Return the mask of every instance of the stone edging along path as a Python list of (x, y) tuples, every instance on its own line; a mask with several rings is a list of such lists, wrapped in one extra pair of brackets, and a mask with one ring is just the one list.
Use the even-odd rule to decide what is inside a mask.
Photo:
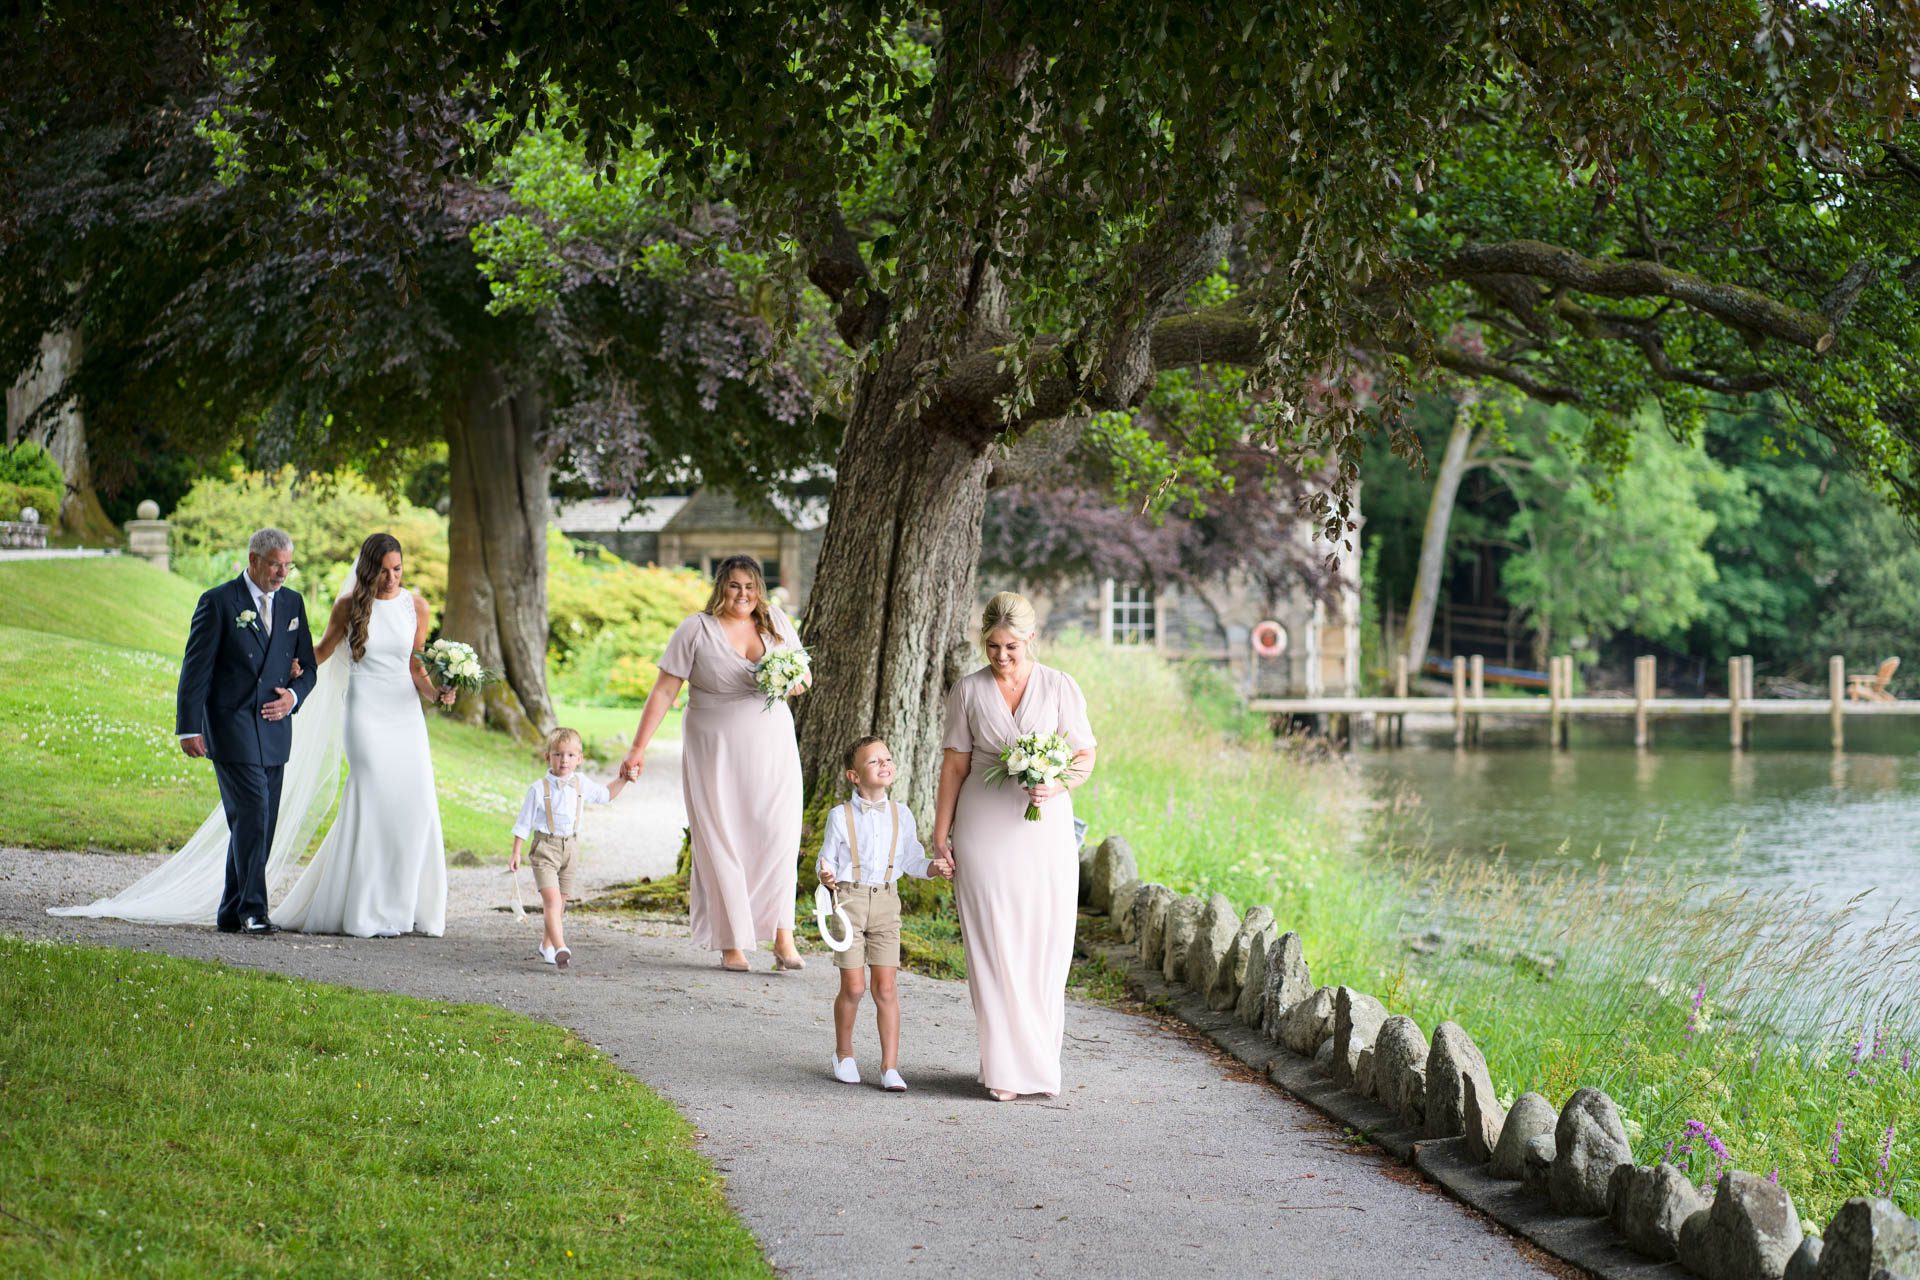
[(1443, 1021), (1429, 1039), (1409, 1017), (1389, 1015), (1378, 999), (1344, 986), (1313, 986), (1298, 935), (1280, 930), (1270, 907), (1253, 906), (1242, 919), (1222, 894), (1205, 900), (1140, 880), (1135, 857), (1123, 837), (1081, 850), (1081, 900), (1091, 911), (1110, 915), (1123, 944), (1099, 949), (1137, 995), (1174, 1013), (1234, 1057), (1315, 1108), (1413, 1164), (1446, 1190), (1549, 1252), (1609, 1280), (1920, 1280), (1920, 1225), (1886, 1200), (1849, 1199), (1821, 1236), (1803, 1235), (1799, 1216), (1785, 1190), (1760, 1175), (1729, 1170), (1708, 1198), (1670, 1164), (1636, 1167), (1615, 1104), (1599, 1089), (1578, 1088), (1558, 1114), (1540, 1094), (1523, 1094), (1509, 1112), (1498, 1105), (1485, 1058), (1462, 1027)]

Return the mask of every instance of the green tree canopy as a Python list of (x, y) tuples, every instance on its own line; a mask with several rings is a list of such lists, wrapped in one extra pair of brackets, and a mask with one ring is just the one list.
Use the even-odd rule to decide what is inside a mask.
[[(324, 217), (403, 255), (412, 243), (368, 188), (482, 174), (530, 128), (551, 121), (612, 173), (633, 146), (657, 160), (661, 189), (727, 205), (739, 217), (735, 246), (760, 255), (787, 296), (818, 288), (853, 356), (835, 502), (807, 628), (822, 646), (821, 689), (802, 715), (803, 752), (819, 777), (851, 735), (888, 732), (923, 800), (939, 702), (967, 610), (992, 450), (1048, 425), (1135, 404), (1163, 370), (1203, 363), (1247, 367), (1278, 437), (1335, 458), (1351, 480), (1365, 430), (1395, 427), (1408, 389), (1438, 376), (1497, 381), (1596, 415), (1598, 455), (1619, 461), (1647, 400), (1685, 433), (1711, 398), (1771, 392), (1876, 484), (1918, 508), (1912, 362), (1920, 329), (1912, 292), (1920, 226), (1920, 132), (1913, 119), (1920, 14), (1851, 0), (1594, 6), (1555, 0), (1276, 7), (1251, 0), (1112, 6), (758, 2), (721, 8), (629, 0), (218, 3), (175, 0), (116, 18), (70, 0), (26, 10), (1, 70), (34, 84), (84, 55), (106, 66), (145, 57), (157, 25), (232, 78), (237, 139), (253, 171), (275, 175)], [(1227, 256), (1242, 287), (1235, 298), (1195, 308), (1189, 290)]]

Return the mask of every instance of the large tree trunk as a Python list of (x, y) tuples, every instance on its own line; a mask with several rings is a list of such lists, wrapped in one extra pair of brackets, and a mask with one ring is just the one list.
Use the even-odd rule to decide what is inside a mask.
[(938, 779), (944, 691), (966, 661), (989, 460), (986, 452), (906, 411), (911, 373), (928, 352), (903, 341), (863, 381), (839, 454), (831, 514), (803, 630), (816, 661), (816, 689), (797, 703), (803, 767), (810, 795), (840, 781), (844, 749), (859, 737), (873, 733), (887, 738), (900, 772), (894, 791), (930, 819)]
[(530, 739), (551, 729), (556, 722), (546, 683), (548, 620), (546, 601), (546, 550), (550, 464), (536, 440), (543, 407), (537, 394), (512, 390), (498, 373), (490, 370), (471, 380), (464, 404), (448, 416), (450, 488), (448, 599), (441, 634), (472, 645), (486, 668), (504, 673), (504, 681), (488, 686), (483, 697), (466, 699), (457, 714)]
[(1434, 476), (1434, 486), (1425, 523), (1414, 588), (1407, 612), (1404, 649), (1410, 673), (1417, 677), (1429, 644), (1446, 555), (1451, 518), (1462, 479), (1475, 463), (1480, 443), (1472, 418), (1456, 407), (1447, 445)]
[[(42, 442), (63, 472), (66, 488), (57, 518), (64, 530), (90, 543), (117, 541), (120, 532), (104, 512), (94, 487), (83, 416), (76, 405), (69, 403), (60, 413), (51, 429), (41, 434)], [(81, 359), (82, 343), (78, 331), (63, 330), (46, 334), (41, 340), (41, 363), (32, 376), (24, 377), (6, 392), (6, 444), (11, 445), (20, 437), (25, 419), (57, 392)]]

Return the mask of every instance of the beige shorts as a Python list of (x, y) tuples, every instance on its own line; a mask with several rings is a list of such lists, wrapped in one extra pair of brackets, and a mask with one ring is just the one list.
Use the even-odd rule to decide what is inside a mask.
[(574, 879), (578, 837), (557, 837), (545, 832), (536, 831), (531, 834), (526, 860), (533, 873), (536, 888), (541, 891), (556, 888), (566, 897), (574, 897)]
[(901, 958), (901, 906), (897, 888), (841, 884), (834, 891), (836, 903), (845, 913), (851, 925), (851, 944), (847, 950), (833, 953), (836, 966), (843, 969), (857, 969), (864, 966), (899, 967)]

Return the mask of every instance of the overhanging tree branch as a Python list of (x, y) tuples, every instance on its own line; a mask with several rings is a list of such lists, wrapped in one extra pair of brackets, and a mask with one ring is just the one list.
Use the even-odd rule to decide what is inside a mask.
[(1485, 286), (1491, 280), (1521, 275), (1594, 296), (1621, 298), (1669, 297), (1745, 333), (1824, 353), (1834, 342), (1835, 323), (1826, 315), (1793, 307), (1745, 286), (1712, 282), (1694, 274), (1649, 261), (1611, 262), (1591, 258), (1540, 241), (1519, 240), (1493, 244), (1469, 245), (1426, 265), (1430, 281), (1453, 280)]

